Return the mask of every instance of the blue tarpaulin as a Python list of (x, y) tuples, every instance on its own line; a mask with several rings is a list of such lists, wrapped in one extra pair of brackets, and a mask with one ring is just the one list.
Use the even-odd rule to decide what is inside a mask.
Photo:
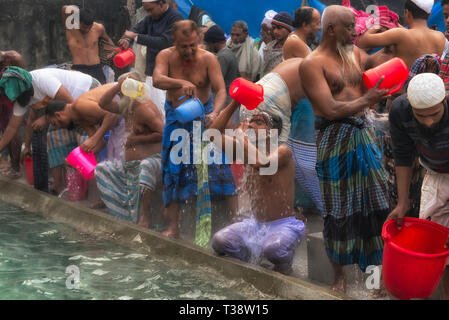
[[(283, 11), (287, 11), (293, 16), (296, 9), (303, 4), (301, 0), (228, 0), (224, 1), (212, 0), (176, 0), (180, 11), (187, 19), (190, 9), (193, 4), (206, 11), (211, 15), (213, 21), (222, 27), (227, 34), (229, 34), (233, 23), (238, 20), (243, 20), (247, 22), (249, 26), (249, 31), (252, 37), (258, 37), (260, 33), (260, 26), (264, 16), (265, 12), (271, 9), (278, 12)], [(429, 26), (436, 25), (438, 30), (442, 32), (446, 30), (442, 9), (441, 0), (439, 0), (434, 5), (431, 16), (428, 22)], [(322, 13), (327, 6), (318, 0), (308, 0), (306, 5), (316, 8)], [(403, 12), (396, 12), (401, 15)], [(373, 3), (378, 1), (372, 1)], [(372, 2), (366, 1), (368, 3)]]

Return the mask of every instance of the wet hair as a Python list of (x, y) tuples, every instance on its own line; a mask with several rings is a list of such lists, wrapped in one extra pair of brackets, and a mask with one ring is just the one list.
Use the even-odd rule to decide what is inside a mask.
[(79, 10), (80, 15), (80, 22), (87, 26), (91, 26), (93, 24), (94, 20), (94, 12), (91, 10), (86, 8), (83, 8)]
[(46, 108), (45, 114), (50, 117), (55, 116), (55, 113), (58, 112), (63, 111), (65, 108), (67, 104), (66, 102), (60, 100), (56, 100), (56, 99), (49, 102)]
[(128, 72), (126, 73), (125, 73), (118, 77), (117, 81), (119, 82), (122, 78), (125, 78), (131, 75), (135, 77), (138, 80), (136, 81), (145, 82), (145, 79), (142, 78), (138, 72)]
[(417, 19), (421, 19), (428, 20), (430, 16), (430, 14), (429, 14), (420, 8), (414, 3), (410, 0), (406, 0), (405, 5), (405, 9), (409, 11), (413, 17), (413, 18)]
[(304, 24), (309, 25), (312, 21), (314, 9), (310, 7), (301, 7), (296, 10), (294, 14), (294, 18), (293, 27), (296, 28), (301, 28)]
[[(187, 37), (191, 36), (192, 32), (196, 32), (199, 36), (200, 32), (198, 25), (192, 20), (183, 20), (176, 22), (171, 29), (172, 37), (175, 38), (177, 31), (181, 31), (183, 35)], [(188, 26), (184, 27), (186, 21), (188, 22)]]
[(248, 32), (248, 26), (246, 22), (241, 20), (237, 20), (239, 21), (234, 22), (232, 26), (232, 28), (237, 28), (242, 29), (243, 32)]
[(34, 94), (34, 89), (32, 85), (28, 90), (24, 91), (16, 100), (22, 107), (26, 107), (30, 102), (30, 101)]
[(272, 125), (270, 129), (274, 129), (278, 130), (278, 135), (280, 136), (282, 132), (283, 127), (283, 123), (282, 118), (277, 115), (267, 112), (266, 113), (271, 117), (272, 123)]

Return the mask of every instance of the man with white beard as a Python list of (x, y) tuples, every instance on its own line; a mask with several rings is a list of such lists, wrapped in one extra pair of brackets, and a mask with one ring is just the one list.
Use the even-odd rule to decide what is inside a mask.
[(363, 272), (369, 265), (382, 265), (383, 243), (381, 236), (382, 226), (390, 210), (386, 173), (382, 164), (380, 152), (373, 139), (375, 132), (365, 124), (364, 110), (383, 99), (388, 90), (379, 90), (380, 80), (374, 88), (364, 93), (360, 63), (362, 54), (353, 44), (356, 34), (355, 26), (356, 22), (355, 17), (351, 10), (342, 6), (330, 6), (323, 12), (322, 23), (323, 34), (320, 46), (305, 59), (300, 67), (300, 75), (305, 92), (312, 104), (317, 121), (318, 134), (317, 139), (317, 171), (324, 202), (324, 229), (323, 233), (326, 250), (335, 269), (335, 284), (333, 290), (344, 291), (346, 285), (342, 265), (357, 264)]

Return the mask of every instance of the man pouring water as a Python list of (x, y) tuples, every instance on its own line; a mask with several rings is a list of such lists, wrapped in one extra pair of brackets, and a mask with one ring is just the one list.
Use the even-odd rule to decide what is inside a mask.
[[(161, 51), (156, 60), (156, 65), (153, 76), (155, 86), (160, 89), (167, 90), (167, 97), (165, 105), (166, 123), (164, 130), (162, 158), (163, 198), (169, 220), (169, 226), (164, 235), (175, 237), (179, 236), (178, 221), (180, 210), (180, 204), (184, 204), (197, 196), (197, 175), (192, 155), (193, 151), (192, 143), (189, 144), (190, 162), (176, 164), (172, 159), (172, 151), (179, 142), (171, 141), (171, 135), (175, 130), (180, 129), (188, 133), (192, 142), (193, 120), (182, 122), (176, 115), (176, 109), (191, 98), (198, 99), (204, 107), (205, 122), (209, 123), (215, 119), (223, 108), (226, 98), (226, 92), (225, 85), (218, 60), (212, 53), (199, 48), (199, 35), (198, 28), (195, 22), (188, 20), (183, 20), (174, 24), (172, 35), (175, 46)], [(230, 166), (221, 164), (212, 164), (208, 166), (210, 195), (212, 200), (235, 195), (235, 186)]]

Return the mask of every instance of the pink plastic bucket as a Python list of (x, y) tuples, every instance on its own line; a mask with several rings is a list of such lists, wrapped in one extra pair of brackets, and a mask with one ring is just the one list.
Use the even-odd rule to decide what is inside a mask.
[(97, 161), (96, 160), (93, 152), (87, 153), (83, 151), (79, 146), (70, 153), (66, 160), (75, 168), (81, 173), (86, 180), (94, 179), (94, 172), (97, 165)]

